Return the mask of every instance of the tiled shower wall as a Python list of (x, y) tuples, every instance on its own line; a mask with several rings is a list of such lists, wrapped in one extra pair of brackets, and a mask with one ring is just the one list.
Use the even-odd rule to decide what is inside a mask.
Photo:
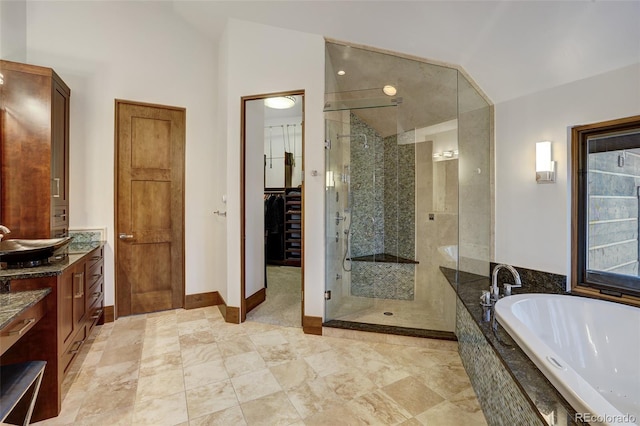
[[(350, 119), (351, 189), (352, 208), (350, 210), (352, 220), (351, 231), (352, 238), (351, 245), (353, 257), (384, 253), (413, 260), (415, 259), (415, 143), (399, 145), (396, 135), (383, 138), (372, 128), (352, 112)], [(413, 300), (415, 293), (415, 264), (380, 263), (353, 261), (351, 279), (351, 293), (356, 296), (406, 300)]]
[[(372, 128), (352, 112), (350, 129), (351, 161), (351, 187), (353, 204), (352, 215), (352, 253), (354, 257), (385, 253), (411, 259), (415, 259), (415, 143), (398, 145), (396, 135), (383, 138)], [(365, 147), (363, 134), (367, 136), (368, 147)]]
[[(384, 186), (385, 178), (383, 140), (373, 129), (352, 113), (350, 117), (350, 161), (351, 197), (352, 203), (351, 210), (351, 249), (353, 257), (370, 255), (384, 252), (385, 237), (384, 232)], [(367, 136), (368, 148), (365, 148), (363, 135)]]
[(409, 259), (415, 259), (415, 203), (416, 189), (415, 178), (416, 174), (415, 145), (414, 141), (408, 144), (398, 144), (398, 137), (394, 135), (384, 139), (384, 171), (385, 175), (384, 188), (384, 234), (385, 238), (384, 249), (386, 253)]

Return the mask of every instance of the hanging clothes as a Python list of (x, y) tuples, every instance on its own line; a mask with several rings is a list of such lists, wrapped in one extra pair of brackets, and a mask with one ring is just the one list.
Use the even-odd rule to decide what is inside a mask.
[(267, 260), (275, 260), (280, 261), (284, 259), (284, 220), (285, 216), (284, 211), (285, 206), (284, 199), (281, 195), (271, 194), (265, 201), (265, 230), (267, 240), (266, 245)]
[(284, 153), (285, 159), (284, 157), (285, 166), (284, 170), (285, 178), (285, 187), (291, 187), (292, 185), (292, 175), (293, 171), (294, 157), (293, 153), (287, 152)]

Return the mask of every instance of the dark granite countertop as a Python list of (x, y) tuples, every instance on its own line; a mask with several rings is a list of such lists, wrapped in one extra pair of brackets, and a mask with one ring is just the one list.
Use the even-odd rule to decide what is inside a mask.
[(51, 292), (51, 288), (48, 287), (43, 289), (17, 292), (4, 293), (0, 293), (0, 329), (4, 328), (12, 321), (26, 310), (37, 303), (45, 297)]
[[(550, 418), (566, 418), (569, 425), (581, 424), (574, 421), (575, 411), (501, 326), (497, 323), (497, 329), (494, 333), (491, 320), (486, 320), (494, 314), (479, 304), (482, 290), (489, 290), (491, 283), (491, 278), (479, 275), (462, 272), (447, 268), (441, 267), (442, 272), (457, 293), (458, 297), (467, 309), (504, 365), (515, 381), (538, 409), (543, 417)], [(522, 288), (514, 289), (513, 294), (530, 293), (549, 293), (549, 289), (535, 285), (527, 286), (525, 280)]]
[(353, 257), (348, 260), (355, 261), (369, 262), (388, 263), (414, 264), (420, 263), (418, 261), (386, 253), (378, 253), (376, 254)]
[(7, 281), (19, 279), (38, 278), (43, 277), (60, 275), (64, 270), (78, 261), (94, 249), (104, 245), (105, 242), (72, 243), (69, 244), (69, 255), (63, 260), (40, 266), (28, 268), (0, 269), (0, 281)]

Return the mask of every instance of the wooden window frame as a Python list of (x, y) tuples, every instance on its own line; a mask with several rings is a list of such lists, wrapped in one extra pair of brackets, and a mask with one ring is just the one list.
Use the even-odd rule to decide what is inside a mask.
[(619, 284), (624, 281), (628, 282), (629, 278), (616, 277), (612, 274), (593, 272), (588, 272), (586, 268), (587, 225), (586, 200), (588, 164), (587, 140), (592, 137), (609, 133), (634, 129), (640, 129), (640, 115), (613, 120), (572, 127), (571, 164), (571, 205), (572, 213), (571, 236), (571, 291), (576, 294), (623, 303), (640, 307), (640, 290), (629, 289)]

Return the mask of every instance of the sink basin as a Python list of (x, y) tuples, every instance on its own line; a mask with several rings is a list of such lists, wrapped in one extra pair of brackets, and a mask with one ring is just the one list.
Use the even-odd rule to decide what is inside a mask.
[(63, 237), (65, 238), (41, 239), (12, 239), (0, 241), (0, 262), (6, 262), (9, 267), (16, 266), (21, 267), (36, 266), (44, 263), (48, 263), (48, 259), (66, 248), (73, 237)]

